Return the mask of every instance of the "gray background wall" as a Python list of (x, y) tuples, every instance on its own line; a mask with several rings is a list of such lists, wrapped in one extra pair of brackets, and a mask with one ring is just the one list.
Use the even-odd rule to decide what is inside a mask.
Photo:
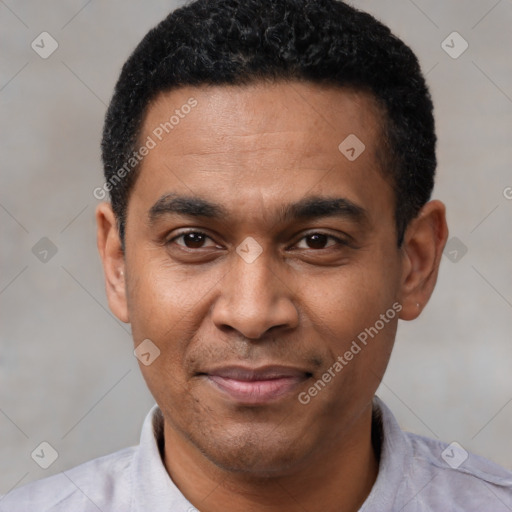
[[(2, 271), (0, 277), (0, 492), (138, 442), (142, 420), (153, 402), (138, 371), (128, 327), (118, 322), (108, 311), (95, 239), (93, 188), (102, 185), (99, 142), (104, 113), (122, 63), (144, 34), (177, 4), (169, 1), (113, 1), (85, 0), (36, 2), (7, 0), (0, 2), (2, 145), (0, 200)], [(454, 442), (512, 469), (512, 342), (512, 221), (512, 125), (512, 74), (510, 65), (512, 0), (399, 0), (359, 0), (352, 3), (383, 20), (417, 52), (428, 79), (435, 102), (439, 141), (439, 172), (434, 196), (446, 202), (451, 235), (450, 253), (443, 257), (437, 290), (418, 321), (400, 324), (395, 351), (379, 393), (395, 413), (404, 429)], [(57, 449), (59, 457), (47, 470), (39, 468), (30, 455), (43, 440)], [(58, 42), (58, 49), (45, 60), (31, 48), (31, 42), (44, 30)], [(441, 44), (455, 30), (470, 44), (459, 58), (451, 58)], [(461, 50), (462, 39), (446, 40), (452, 54)], [(50, 239), (57, 253), (43, 240)], [(46, 38), (44, 52), (52, 47)]]

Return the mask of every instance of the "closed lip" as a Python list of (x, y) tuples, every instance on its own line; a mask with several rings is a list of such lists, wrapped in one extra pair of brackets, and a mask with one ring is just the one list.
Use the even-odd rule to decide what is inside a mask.
[(242, 381), (261, 381), (289, 377), (302, 377), (309, 376), (312, 374), (304, 369), (279, 365), (268, 365), (260, 367), (249, 367), (233, 365), (234, 366), (226, 366), (201, 372), (207, 375)]
[(260, 367), (227, 366), (210, 370), (203, 373), (209, 383), (226, 398), (242, 405), (263, 405), (275, 401), (288, 395), (313, 374), (303, 369), (284, 366), (272, 365)]

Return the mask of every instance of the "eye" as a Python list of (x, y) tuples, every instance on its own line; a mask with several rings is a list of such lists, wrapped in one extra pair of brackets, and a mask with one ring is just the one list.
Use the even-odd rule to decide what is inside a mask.
[[(166, 244), (170, 244), (174, 242), (178, 245), (185, 248), (190, 249), (197, 249), (217, 246), (209, 236), (204, 233), (196, 231), (191, 231), (182, 233), (171, 239)], [(212, 242), (210, 245), (204, 245), (208, 240)]]
[[(329, 248), (337, 245), (344, 246), (349, 243), (337, 237), (323, 233), (310, 233), (302, 238), (296, 246), (300, 249), (312, 249), (317, 250)], [(302, 246), (299, 245), (303, 242)], [(307, 244), (305, 247), (304, 243)]]

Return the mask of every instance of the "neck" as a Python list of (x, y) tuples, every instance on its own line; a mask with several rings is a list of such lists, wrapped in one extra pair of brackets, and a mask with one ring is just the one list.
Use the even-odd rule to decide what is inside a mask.
[(266, 476), (228, 472), (212, 463), (166, 421), (164, 425), (165, 447), (165, 465), (169, 474), (184, 496), (202, 512), (236, 512), (243, 510), (254, 512), (280, 512), (284, 509), (289, 511), (320, 510), (327, 512), (342, 510), (349, 512), (357, 511), (366, 499), (376, 479), (378, 472), (378, 461), (372, 443), (372, 409), (371, 403), (347, 431), (340, 432), (322, 448), (309, 456), (296, 468), (272, 477)]

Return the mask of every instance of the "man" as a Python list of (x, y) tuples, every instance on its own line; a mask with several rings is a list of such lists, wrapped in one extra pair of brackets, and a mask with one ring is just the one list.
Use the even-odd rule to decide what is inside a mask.
[(107, 113), (102, 144), (106, 183), (96, 194), (110, 193), (111, 201), (97, 207), (98, 245), (103, 263), (110, 309), (121, 321), (130, 323), (142, 373), (157, 403), (145, 420), (139, 446), (125, 449), (16, 490), (0, 500), (4, 511), (340, 511), (504, 511), (512, 509), (512, 473), (455, 446), (402, 432), (389, 409), (375, 395), (391, 354), (398, 321), (415, 319), (432, 295), (447, 234), (444, 204), (431, 198), (436, 163), (434, 123), (430, 96), (413, 52), (376, 20), (336, 0), (198, 0), (175, 11), (145, 37), (125, 65)]

